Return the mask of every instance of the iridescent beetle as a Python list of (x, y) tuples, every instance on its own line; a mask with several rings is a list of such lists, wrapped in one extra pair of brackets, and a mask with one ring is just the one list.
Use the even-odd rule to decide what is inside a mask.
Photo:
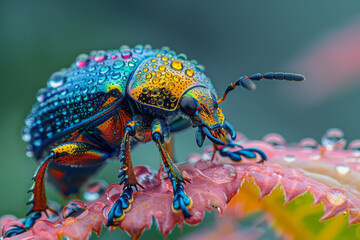
[[(28, 213), (29, 217), (24, 222), (27, 228), (31, 227), (42, 211), (49, 209), (47, 205), (44, 184), (45, 172), (49, 169), (48, 180), (54, 184), (63, 195), (77, 194), (81, 185), (109, 158), (119, 156), (122, 163), (119, 176), (125, 190), (110, 210), (107, 225), (115, 225), (124, 218), (126, 211), (130, 209), (133, 193), (139, 185), (134, 174), (130, 154), (130, 145), (134, 143), (154, 141), (161, 154), (162, 159), (173, 187), (174, 196), (173, 211), (182, 213), (186, 217), (190, 217), (189, 209), (193, 205), (192, 201), (186, 194), (182, 185), (186, 180), (173, 162), (171, 153), (166, 151), (171, 133), (179, 131), (190, 126), (197, 127), (196, 141), (200, 148), (207, 136), (215, 145), (234, 144), (226, 140), (225, 131), (235, 140), (236, 135), (235, 130), (226, 120), (219, 105), (226, 97), (227, 93), (239, 85), (253, 90), (255, 86), (251, 80), (271, 79), (300, 81), (305, 79), (300, 74), (269, 73), (264, 75), (256, 74), (250, 77), (243, 76), (235, 83), (228, 86), (223, 97), (217, 100), (215, 91), (209, 79), (204, 73), (204, 68), (195, 61), (189, 61), (184, 54), (177, 55), (168, 48), (154, 49), (147, 45), (143, 46), (139, 45), (131, 49), (125, 45), (118, 50), (102, 51), (94, 51), (87, 55), (80, 55), (71, 67), (55, 73), (50, 77), (47, 87), (39, 91), (37, 101), (27, 119), (22, 138), (28, 142), (28, 153), (40, 161), (33, 179), (35, 183), (29, 191), (33, 193), (29, 203), (33, 205)], [(223, 150), (221, 153), (237, 161), (244, 157), (255, 157), (255, 153), (260, 154), (264, 160), (265, 156), (259, 149), (244, 149), (235, 153)]]

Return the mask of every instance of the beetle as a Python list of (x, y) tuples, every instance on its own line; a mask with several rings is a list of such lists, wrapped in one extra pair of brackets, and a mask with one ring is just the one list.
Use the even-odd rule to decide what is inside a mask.
[[(130, 153), (130, 146), (138, 142), (155, 142), (172, 185), (174, 194), (173, 211), (181, 213), (186, 217), (191, 217), (189, 210), (193, 203), (184, 190), (183, 184), (187, 181), (172, 160), (172, 153), (166, 150), (171, 143), (170, 134), (191, 126), (196, 128), (196, 141), (200, 148), (207, 136), (215, 145), (226, 145), (231, 146), (225, 136), (226, 131), (234, 141), (236, 137), (235, 129), (227, 122), (219, 105), (236, 86), (242, 86), (251, 90), (255, 89), (254, 81), (265, 79), (292, 80), (300, 81), (305, 79), (301, 74), (281, 73), (256, 74), (250, 77), (244, 76), (228, 86), (222, 98), (218, 99), (214, 87), (204, 72), (204, 67), (197, 64), (196, 60), (189, 61), (184, 54), (177, 54), (168, 48), (153, 49), (148, 45), (138, 45), (133, 48), (123, 46), (116, 50), (102, 51), (92, 51), (89, 55), (81, 54), (71, 66), (53, 74), (47, 83), (47, 87), (39, 90), (36, 103), (25, 121), (26, 125), (23, 131), (23, 138), (28, 144), (27, 155), (32, 156), (40, 163), (33, 177), (34, 183), (30, 190), (32, 197), (28, 203), (32, 205), (24, 225), (29, 229), (39, 217), (39, 213), (48, 209), (44, 185), (45, 173), (48, 172), (48, 180), (65, 196), (78, 193), (82, 184), (92, 175), (111, 157), (119, 156), (122, 165), (119, 171), (120, 184), (124, 184), (124, 191), (109, 212), (107, 225), (116, 225), (124, 218), (125, 212), (130, 209), (134, 191), (140, 186), (134, 174)], [(266, 159), (265, 155), (258, 149), (244, 149), (235, 153), (227, 152), (224, 147), (221, 153), (237, 161), (243, 156), (254, 157), (256, 152)]]

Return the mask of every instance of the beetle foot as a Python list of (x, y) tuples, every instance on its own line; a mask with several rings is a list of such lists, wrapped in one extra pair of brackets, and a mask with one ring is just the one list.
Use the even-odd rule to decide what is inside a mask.
[(119, 198), (114, 204), (108, 214), (107, 226), (112, 226), (117, 225), (122, 221), (125, 216), (125, 213), (129, 211), (131, 208), (131, 203), (133, 200), (133, 191), (131, 185), (127, 185)]
[(4, 235), (4, 238), (11, 237), (18, 235), (26, 231), (32, 227), (39, 218), (41, 218), (42, 214), (42, 211), (36, 211), (38, 212), (34, 212), (29, 216), (20, 222), (23, 224), (15, 224), (11, 226), (10, 225)]
[(184, 218), (188, 218), (192, 216), (191, 215), (188, 210), (192, 207), (193, 203), (192, 198), (188, 197), (184, 190), (184, 186), (181, 184), (185, 182), (178, 181), (180, 180), (174, 177), (176, 176), (169, 170), (171, 169), (167, 169), (169, 178), (173, 187), (174, 197), (172, 206), (172, 210), (176, 213), (178, 213), (182, 212)]
[(191, 215), (188, 210), (192, 207), (193, 203), (191, 198), (187, 196), (188, 195), (184, 192), (184, 188), (181, 183), (177, 183), (174, 190), (174, 197), (172, 206), (172, 210), (176, 213), (178, 213), (182, 212), (184, 218), (188, 218), (192, 216)]
[(33, 212), (30, 214), (22, 221), (24, 225), (26, 228), (27, 229), (31, 228), (34, 225), (36, 221), (42, 217), (42, 212), (45, 212), (46, 215), (48, 215), (46, 212), (46, 210), (42, 211), (37, 211)]
[(24, 232), (26, 232), (27, 229), (25, 227), (18, 225), (11, 225), (13, 226), (9, 226), (8, 230), (5, 233), (3, 237), (6, 238), (15, 236), (20, 234)]
[[(243, 148), (242, 146), (235, 143), (229, 141), (229, 143), (219, 149), (220, 151), (220, 155), (225, 157), (229, 157), (232, 160), (237, 162), (242, 160), (242, 156), (243, 157), (250, 159), (256, 159), (258, 153), (261, 159), (256, 163), (261, 163), (266, 162), (267, 158), (265, 153), (259, 149), (255, 148)], [(231, 151), (235, 148), (240, 148), (240, 150)]]

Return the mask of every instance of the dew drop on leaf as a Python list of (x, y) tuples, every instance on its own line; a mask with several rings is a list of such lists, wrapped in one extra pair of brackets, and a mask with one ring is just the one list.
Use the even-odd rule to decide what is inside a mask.
[(360, 141), (359, 139), (355, 139), (357, 140), (354, 140), (350, 143), (349, 144), (348, 149), (353, 151), (356, 152), (360, 152)]
[(339, 206), (344, 204), (346, 200), (346, 192), (344, 190), (337, 188), (330, 188), (326, 193), (326, 198), (330, 203), (334, 205)]
[(306, 138), (302, 140), (298, 143), (299, 147), (306, 149), (316, 149), (318, 144), (317, 144), (316, 140), (315, 140), (312, 138)]
[(327, 148), (326, 149), (330, 150), (339, 149), (343, 149), (345, 145), (346, 141), (344, 138), (344, 134), (342, 130), (336, 128), (332, 128), (328, 130), (327, 130), (321, 141), (323, 146)]
[(105, 181), (101, 180), (96, 180), (92, 182), (91, 182), (83, 194), (84, 199), (87, 201), (94, 201), (98, 199), (105, 191), (107, 187), (107, 183)]
[(237, 174), (236, 170), (233, 166), (224, 164), (222, 167), (215, 170), (210, 173), (212, 174), (208, 174), (211, 172), (204, 171), (204, 174), (210, 177), (211, 178), (211, 182), (217, 184), (222, 184), (229, 183), (236, 179)]
[(296, 161), (296, 157), (292, 155), (286, 155), (288, 156), (284, 156), (283, 160), (286, 162), (291, 163), (295, 161)]
[(119, 198), (122, 191), (122, 186), (117, 183), (115, 183), (110, 185), (109, 185), (105, 192), (105, 194), (108, 200), (112, 202), (114, 202)]
[(281, 135), (273, 133), (269, 134), (267, 134), (267, 135), (263, 137), (263, 141), (264, 141), (274, 146), (284, 146), (286, 145), (286, 141), (285, 140)]
[(343, 176), (349, 173), (350, 171), (350, 167), (348, 165), (344, 164), (337, 164), (335, 167), (336, 172), (340, 175)]
[(70, 201), (70, 202), (64, 206), (62, 213), (62, 217), (65, 219), (69, 217), (77, 217), (86, 213), (87, 209), (87, 207), (84, 202), (78, 200)]

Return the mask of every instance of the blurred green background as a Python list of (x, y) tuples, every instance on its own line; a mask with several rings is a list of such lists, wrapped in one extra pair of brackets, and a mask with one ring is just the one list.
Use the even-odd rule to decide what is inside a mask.
[[(24, 204), (31, 195), (26, 193), (32, 182), (30, 181), (36, 166), (35, 162), (24, 155), (25, 144), (21, 139), (21, 132), (25, 118), (34, 103), (37, 90), (45, 86), (48, 78), (52, 73), (71, 64), (79, 53), (87, 53), (94, 49), (108, 49), (117, 48), (123, 45), (150, 44), (155, 48), (167, 46), (179, 53), (186, 53), (189, 59), (195, 59), (205, 66), (207, 75), (211, 78), (219, 94), (222, 94), (229, 82), (244, 74), (273, 71), (299, 72), (294, 65), (289, 64), (314, 42), (333, 30), (352, 22), (359, 14), (360, 4), (359, 0), (339, 1), (320, 0), (316, 1), (291, 1), (281, 0), (263, 1), (217, 0), (195, 1), (191, 0), (173, 1), (54, 1), (0, 0), (0, 77), (1, 81), (0, 108), (0, 148), (1, 156), (0, 179), (0, 215), (13, 214), (22, 217), (27, 209)], [(335, 92), (312, 104), (303, 104), (301, 100), (307, 98), (306, 92), (300, 94), (301, 98), (295, 98), (289, 93), (299, 91), (301, 83), (265, 81), (258, 84), (258, 90), (251, 93), (239, 88), (231, 94), (223, 105), (227, 118), (237, 130), (243, 132), (249, 139), (261, 139), (266, 133), (277, 132), (284, 136), (287, 142), (296, 142), (305, 137), (311, 137), (320, 140), (325, 130), (331, 127), (338, 127), (344, 131), (348, 140), (359, 138), (360, 113), (357, 109), (360, 98), (360, 85), (355, 83), (348, 90)], [(190, 129), (175, 136), (177, 159), (184, 160), (189, 153), (202, 151), (195, 145), (194, 130)], [(145, 163), (157, 168), (161, 159), (153, 143), (138, 146), (132, 153), (135, 164)], [(116, 182), (119, 164), (116, 160), (106, 166), (99, 176), (109, 182)], [(54, 190), (48, 187), (48, 198), (63, 203)], [(307, 84), (311, 84), (311, 76), (307, 76)], [(149, 152), (154, 153), (153, 157), (148, 158)], [(177, 238), (175, 233), (171, 238)]]

